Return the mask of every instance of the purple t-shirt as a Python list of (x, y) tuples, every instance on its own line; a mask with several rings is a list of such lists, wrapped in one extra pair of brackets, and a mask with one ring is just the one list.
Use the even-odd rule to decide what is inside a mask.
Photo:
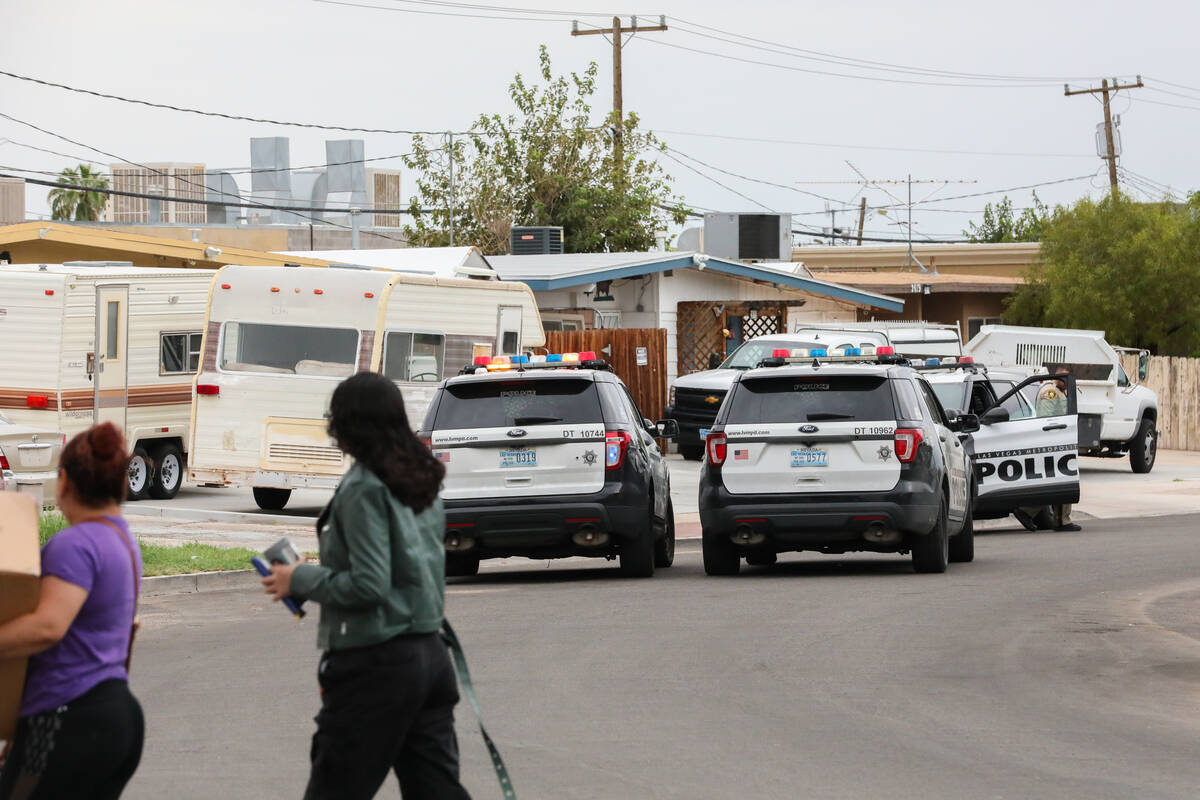
[[(99, 522), (84, 522), (61, 531), (44, 546), (41, 553), (42, 576), (54, 576), (85, 589), (89, 594), (63, 639), (51, 648), (30, 658), (25, 689), (19, 714), (25, 716), (53, 709), (82, 695), (102, 681), (115, 678), (128, 680), (125, 666), (135, 599), (135, 578), (128, 549), (112, 526)], [(136, 558), (138, 575), (142, 573), (140, 551), (124, 519), (110, 517), (121, 529)]]

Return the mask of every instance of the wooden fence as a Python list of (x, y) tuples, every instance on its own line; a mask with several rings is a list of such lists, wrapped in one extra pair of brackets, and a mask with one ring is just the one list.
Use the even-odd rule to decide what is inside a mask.
[(595, 351), (598, 357), (608, 361), (629, 390), (642, 413), (652, 420), (661, 419), (667, 402), (666, 329), (599, 329), (576, 331), (546, 331), (546, 348), (552, 353)]
[[(1158, 427), (1161, 433), (1159, 447), (1169, 449), (1200, 450), (1200, 358), (1160, 357), (1150, 357), (1147, 378), (1142, 383), (1158, 395)], [(1123, 366), (1130, 378), (1136, 378), (1138, 368), (1136, 356), (1122, 356)]]

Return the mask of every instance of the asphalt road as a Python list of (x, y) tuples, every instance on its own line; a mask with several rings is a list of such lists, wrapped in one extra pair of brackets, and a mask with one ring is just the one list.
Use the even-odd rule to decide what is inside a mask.
[[(694, 545), (680, 550), (675, 567), (645, 581), (621, 579), (614, 565), (577, 560), (493, 568), (449, 588), (448, 611), (466, 645), (489, 728), (504, 752), (519, 798), (1016, 798), (1147, 799), (1200, 797), (1200, 549), (1195, 544), (1200, 515), (1128, 522), (1093, 521), (1076, 534), (993, 533), (979, 537), (975, 564), (953, 565), (945, 576), (917, 576), (901, 556), (790, 556), (771, 569), (744, 570), (738, 578), (706, 578)], [(146, 754), (126, 798), (298, 798), (304, 785), (316, 695), (315, 619), (296, 622), (249, 590), (148, 598), (134, 661), (134, 689), (147, 710)], [(465, 782), (477, 799), (500, 796), (470, 712), (464, 704), (458, 716)], [(399, 795), (392, 781), (380, 797)]]

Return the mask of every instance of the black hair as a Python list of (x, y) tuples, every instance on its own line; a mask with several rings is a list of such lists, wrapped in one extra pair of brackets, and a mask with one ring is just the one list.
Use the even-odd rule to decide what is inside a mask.
[(328, 428), (338, 447), (380, 478), (399, 501), (418, 514), (434, 502), (444, 476), (445, 468), (410, 428), (401, 392), (391, 380), (377, 373), (361, 372), (347, 379), (337, 386), (331, 398)]

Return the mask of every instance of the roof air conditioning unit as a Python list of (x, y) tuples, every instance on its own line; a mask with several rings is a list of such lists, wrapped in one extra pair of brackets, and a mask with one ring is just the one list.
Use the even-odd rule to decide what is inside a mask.
[(703, 246), (706, 254), (720, 258), (751, 261), (791, 261), (791, 215), (772, 213), (724, 213), (714, 212), (704, 214)]
[(510, 231), (510, 250), (513, 255), (554, 254), (563, 254), (563, 228), (552, 226), (513, 226)]

